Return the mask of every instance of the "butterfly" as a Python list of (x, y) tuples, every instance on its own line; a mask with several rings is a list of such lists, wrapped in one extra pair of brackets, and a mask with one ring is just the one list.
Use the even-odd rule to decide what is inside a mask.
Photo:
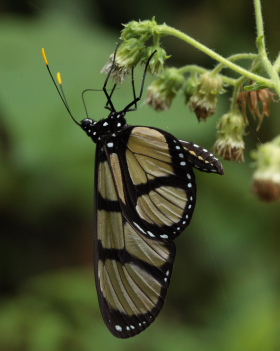
[(177, 139), (175, 136), (161, 129), (144, 126), (131, 126), (126, 123), (126, 113), (135, 110), (143, 92), (145, 78), (150, 58), (145, 65), (139, 97), (135, 97), (134, 81), (132, 69), (132, 80), (134, 99), (121, 111), (117, 112), (111, 99), (115, 86), (109, 95), (107, 84), (114, 66), (116, 50), (111, 68), (105, 81), (103, 88), (107, 101), (106, 107), (109, 111), (108, 117), (97, 122), (87, 117), (79, 123), (72, 116), (62, 88), (62, 77), (58, 74), (59, 88), (52, 76), (44, 49), (43, 56), (52, 79), (68, 112), (73, 119), (96, 144), (94, 207), (94, 272), (100, 308), (105, 323), (113, 335), (119, 338), (129, 338), (144, 331), (155, 319), (163, 306), (172, 273), (176, 250), (174, 241), (189, 224), (195, 207), (196, 199), (196, 186), (194, 168), (204, 172), (223, 174), (223, 168), (219, 160), (206, 149), (194, 143)]

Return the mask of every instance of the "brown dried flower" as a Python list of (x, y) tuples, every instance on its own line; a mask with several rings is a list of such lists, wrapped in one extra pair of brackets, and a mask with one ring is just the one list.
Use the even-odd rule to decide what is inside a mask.
[[(262, 123), (265, 116), (268, 117), (270, 116), (270, 109), (271, 101), (276, 102), (278, 101), (274, 98), (276, 94), (271, 91), (267, 88), (254, 91), (244, 91), (239, 93), (238, 98), (238, 102), (241, 110), (244, 117), (248, 120), (247, 115), (247, 108), (255, 120), (258, 120), (257, 131), (260, 128)], [(261, 109), (260, 106), (258, 106), (261, 105)]]

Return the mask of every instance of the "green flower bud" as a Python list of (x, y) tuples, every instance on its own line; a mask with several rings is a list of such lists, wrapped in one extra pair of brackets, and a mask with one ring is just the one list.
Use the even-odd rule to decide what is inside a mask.
[(187, 79), (184, 85), (183, 92), (185, 98), (185, 102), (186, 104), (189, 103), (190, 98), (193, 96), (196, 90), (196, 88), (198, 84), (198, 77), (197, 73), (194, 73)]
[(195, 93), (192, 96), (189, 101), (189, 108), (195, 112), (199, 121), (204, 120), (205, 122), (207, 118), (211, 116), (216, 112), (217, 100), (218, 94), (223, 93), (223, 85), (222, 78), (218, 75), (211, 72), (206, 72), (200, 76), (199, 80), (197, 84)]
[(111, 76), (112, 78), (119, 83), (123, 83), (124, 79), (125, 79), (126, 75), (130, 73), (131, 68), (135, 67), (143, 55), (144, 45), (141, 41), (135, 38), (132, 38), (121, 44), (116, 53), (115, 61), (113, 64), (114, 54), (111, 54), (110, 58), (108, 62), (101, 71), (101, 73), (106, 73), (108, 74), (111, 68), (114, 63), (113, 71), (112, 69)]
[(246, 125), (244, 119), (238, 111), (237, 113), (230, 113), (223, 115), (219, 122), (217, 126), (218, 130), (218, 138), (214, 145), (214, 151), (226, 160), (235, 160), (239, 162), (244, 162), (244, 151), (245, 145), (243, 139), (245, 133), (245, 129)]
[(127, 24), (124, 25), (125, 28), (122, 30), (121, 35), (121, 39), (125, 41), (131, 38), (139, 38), (145, 35), (147, 40), (153, 35), (156, 30), (157, 24), (154, 17), (152, 20), (138, 21), (140, 22), (134, 21), (132, 21)]
[[(150, 60), (148, 69), (151, 74), (153, 75), (157, 75), (163, 72), (165, 60), (171, 56), (166, 56), (166, 51), (162, 48), (158, 46), (154, 45), (147, 48), (146, 48), (144, 56), (142, 60), (145, 64), (150, 57), (151, 57), (151, 60)], [(153, 54), (152, 58), (151, 56)]]
[(252, 191), (262, 200), (267, 201), (271, 201), (280, 200), (280, 135), (270, 142), (268, 142), (262, 145), (258, 146), (258, 149), (252, 152), (252, 158), (255, 159), (255, 165), (256, 169), (253, 175), (253, 180)]
[(147, 93), (146, 103), (156, 110), (168, 110), (174, 98), (178, 92), (182, 88), (184, 81), (184, 76), (178, 72), (177, 68), (171, 68), (166, 70), (152, 83), (148, 89), (148, 95)]

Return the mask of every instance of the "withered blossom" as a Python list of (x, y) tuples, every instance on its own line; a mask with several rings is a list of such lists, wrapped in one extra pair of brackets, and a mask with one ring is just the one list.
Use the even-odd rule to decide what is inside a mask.
[(248, 120), (247, 113), (247, 108), (253, 117), (253, 118), (258, 121), (257, 130), (259, 130), (263, 121), (264, 117), (270, 117), (270, 110), (271, 102), (278, 102), (275, 98), (276, 94), (267, 88), (254, 91), (244, 91), (239, 93), (238, 98), (238, 102), (241, 110), (244, 117)]

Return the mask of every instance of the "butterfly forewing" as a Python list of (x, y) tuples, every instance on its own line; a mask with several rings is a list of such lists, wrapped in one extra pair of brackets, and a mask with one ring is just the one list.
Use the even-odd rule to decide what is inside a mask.
[(130, 210), (126, 200), (127, 196), (118, 156), (114, 151), (106, 152), (98, 145), (96, 168), (96, 188), (95, 201), (96, 205), (95, 244), (95, 274), (100, 306), (105, 323), (114, 335), (121, 338), (127, 338), (137, 334), (145, 329), (152, 323), (162, 307), (171, 276), (175, 254), (175, 247), (172, 242), (156, 241), (143, 234), (141, 226), (133, 224), (134, 215)]

